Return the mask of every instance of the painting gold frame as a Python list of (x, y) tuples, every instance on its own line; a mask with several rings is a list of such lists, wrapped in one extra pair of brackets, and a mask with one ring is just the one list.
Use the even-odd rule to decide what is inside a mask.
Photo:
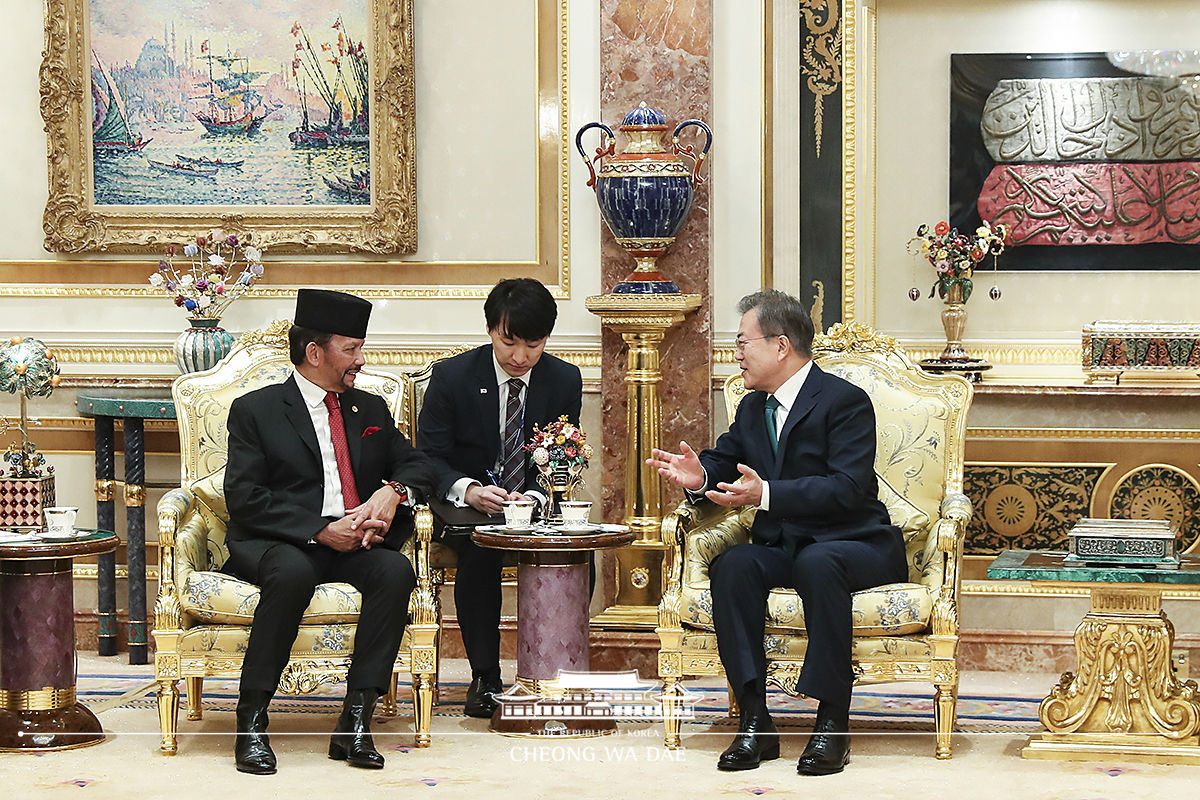
[(370, 0), (371, 106), (374, 111), (370, 130), (372, 202), (364, 206), (237, 206), (159, 207), (95, 206), (92, 176), (88, 0), (45, 0), (45, 45), (40, 72), (41, 111), (47, 133), (49, 194), (43, 217), (44, 245), (48, 251), (65, 253), (136, 252), (160, 248), (165, 241), (201, 235), (216, 226), (234, 230), (252, 229), (272, 252), (402, 254), (416, 252), (417, 222), (413, 0)]

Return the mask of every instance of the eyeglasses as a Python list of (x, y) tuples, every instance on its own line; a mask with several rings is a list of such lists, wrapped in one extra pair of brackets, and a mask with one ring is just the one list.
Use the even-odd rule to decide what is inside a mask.
[(750, 342), (758, 340), (778, 338), (781, 334), (777, 335), (769, 335), (757, 337), (744, 338), (739, 336), (735, 340), (735, 351), (739, 353), (744, 352), (746, 345)]

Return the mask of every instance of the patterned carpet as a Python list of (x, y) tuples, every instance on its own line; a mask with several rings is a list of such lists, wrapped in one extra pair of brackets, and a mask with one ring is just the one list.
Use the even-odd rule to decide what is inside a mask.
[[(931, 691), (919, 683), (859, 688), (854, 694), (851, 712), (855, 730), (932, 730), (933, 702)], [(1041, 728), (1037, 717), (1040, 698), (1035, 696), (960, 693), (958, 707), (960, 732), (986, 731), (1028, 732)], [(156, 706), (156, 689), (150, 667), (125, 667), (119, 672), (99, 671), (79, 674), (78, 697), (98, 713), (112, 709), (148, 709)], [(696, 697), (695, 719), (685, 721), (683, 725), (708, 727), (728, 723), (728, 701), (725, 688), (712, 681), (686, 682), (686, 690)], [(336, 714), (340, 708), (344, 685), (325, 685), (316, 694), (294, 697), (279, 695), (272, 701), (271, 714)], [(804, 728), (812, 726), (815, 702), (773, 691), (768, 702), (778, 726)], [(207, 680), (204, 689), (204, 711), (233, 712), (237, 696), (237, 682), (230, 680)], [(461, 717), (467, 682), (443, 679), (435, 717)], [(399, 701), (401, 717), (410, 715), (408, 688), (401, 684)]]
[(769, 702), (782, 734), (781, 757), (749, 772), (720, 773), (714, 765), (732, 732), (724, 687), (714, 682), (685, 684), (696, 696), (697, 717), (683, 725), (683, 749), (665, 750), (660, 721), (621, 722), (615, 736), (550, 741), (507, 737), (488, 732), (486, 721), (461, 715), (468, 672), (464, 661), (444, 662), (441, 700), (432, 725), (432, 747), (413, 748), (411, 711), (405, 696), (400, 716), (373, 722), (376, 743), (388, 763), (379, 771), (358, 770), (327, 759), (328, 736), (340, 702), (341, 686), (324, 687), (316, 696), (279, 698), (272, 704), (270, 730), (280, 773), (265, 778), (235, 772), (232, 754), (236, 682), (207, 681), (204, 719), (189, 722), (180, 711), (178, 756), (161, 756), (151, 668), (80, 653), (80, 696), (97, 713), (109, 737), (101, 745), (54, 753), (0, 756), (0, 797), (22, 800), (27, 797), (156, 798), (211, 800), (224, 797), (303, 798), (311, 797), (562, 800), (746, 798), (870, 798), (874, 800), (938, 800), (942, 798), (1062, 800), (1154, 800), (1195, 796), (1200, 767), (1145, 764), (1115, 759), (1110, 762), (1058, 762), (1022, 760), (1019, 753), (1036, 722), (1037, 699), (1054, 683), (1054, 675), (1006, 672), (964, 673), (953, 759), (935, 760), (930, 689), (916, 683), (864, 687), (854, 694), (851, 763), (844, 773), (821, 778), (798, 777), (794, 766), (807, 738), (813, 713), (811, 704), (773, 693)]

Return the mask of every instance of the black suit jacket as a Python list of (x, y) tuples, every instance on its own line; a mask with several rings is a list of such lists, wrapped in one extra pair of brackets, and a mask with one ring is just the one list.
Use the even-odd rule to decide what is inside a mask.
[[(248, 393), (232, 403), (228, 420), (228, 457), (224, 485), (230, 517), (226, 540), (240, 558), (255, 562), (272, 544), (282, 541), (303, 546), (329, 522), (321, 513), (324, 479), (316, 433), (294, 376), (284, 382)], [(432, 492), (432, 465), (397, 429), (385, 402), (375, 394), (348, 388), (340, 399), (349, 452), (359, 496), (366, 500), (386, 481), (400, 481), (420, 499)], [(383, 543), (386, 547), (399, 550), (413, 528), (411, 509), (400, 506)]]
[[(418, 423), (417, 446), (430, 456), (437, 468), (436, 495), (442, 499), (457, 480), (467, 476), (488, 486), (486, 470), (494, 468), (501, 445), (499, 396), (492, 347), (489, 343), (435, 365), (423, 402)], [(525, 410), (523, 441), (529, 441), (535, 424), (544, 426), (564, 415), (578, 425), (581, 408), (582, 380), (579, 368), (545, 352), (531, 372)], [(536, 472), (527, 462), (524, 490), (537, 489)]]
[(763, 480), (770, 482), (770, 511), (758, 511), (752, 530), (753, 539), (761, 543), (780, 543), (792, 551), (811, 541), (870, 539), (881, 534), (899, 536), (899, 530), (891, 526), (886, 507), (877, 499), (878, 483), (874, 468), (877, 435), (873, 407), (865, 391), (839, 377), (824, 372), (814, 363), (781, 431), (777, 453), (772, 454), (764, 414), (767, 392), (756, 391), (742, 399), (730, 429), (718, 439), (714, 447), (699, 454), (708, 475), (707, 489), (722, 481), (731, 483), (740, 476), (735, 467), (740, 461), (755, 469)]

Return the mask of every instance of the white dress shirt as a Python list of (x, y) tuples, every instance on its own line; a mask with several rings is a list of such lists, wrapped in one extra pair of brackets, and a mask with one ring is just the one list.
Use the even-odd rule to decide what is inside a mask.
[[(506, 413), (510, 390), (508, 381), (515, 377), (525, 384), (524, 392), (527, 403), (530, 378), (532, 369), (520, 376), (512, 376), (505, 372), (493, 354), (493, 363), (497, 384), (499, 402), (498, 429), (502, 442), (507, 421)], [(458, 507), (466, 507), (465, 493), (471, 485), (481, 485), (479, 481), (465, 476), (456, 481), (447, 492), (446, 500)], [(499, 463), (492, 466), (495, 473), (499, 478)], [(498, 459), (503, 457), (503, 453), (498, 451)], [(536, 494), (539, 500), (543, 500), (539, 493), (530, 493)]]
[(341, 479), (333, 447), (329, 418), (329, 413), (324, 401), (327, 391), (313, 383), (296, 371), (294, 376), (313, 424), (321, 456), (323, 477), (323, 495), (321, 516), (339, 518), (345, 516), (345, 502), (342, 494)]
[[(779, 439), (791, 409), (811, 370), (812, 360), (810, 359), (796, 372), (781, 384), (773, 394), (779, 404), (775, 411), (776, 438)], [(765, 511), (769, 510), (770, 502), (770, 491), (769, 482), (765, 480), (762, 483), (762, 495), (760, 503), (757, 508)]]

